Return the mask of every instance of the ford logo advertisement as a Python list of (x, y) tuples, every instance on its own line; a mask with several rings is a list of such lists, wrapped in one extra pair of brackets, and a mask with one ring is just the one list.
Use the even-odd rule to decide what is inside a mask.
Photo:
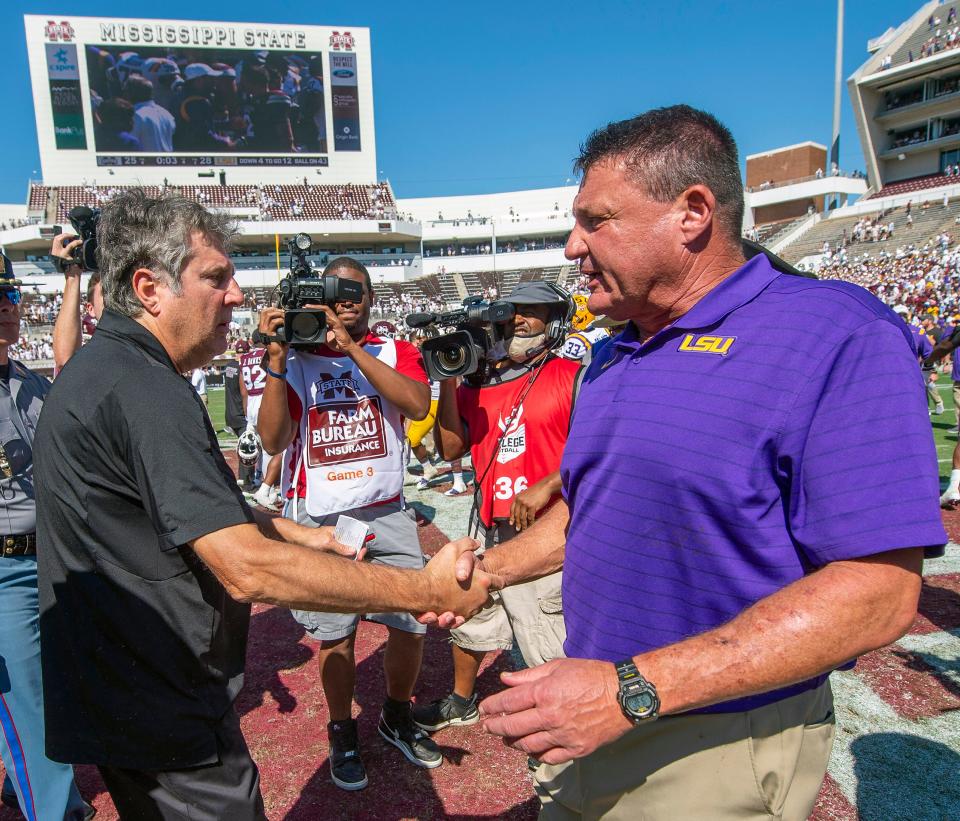
[(350, 78), (354, 76), (354, 71), (347, 69), (337, 69), (332, 72), (333, 76), (340, 78)]

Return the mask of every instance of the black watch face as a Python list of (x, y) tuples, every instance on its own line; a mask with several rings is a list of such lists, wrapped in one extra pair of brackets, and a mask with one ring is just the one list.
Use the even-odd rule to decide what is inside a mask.
[(632, 712), (641, 715), (645, 714), (652, 709), (654, 703), (653, 696), (650, 692), (643, 692), (628, 695), (624, 698), (627, 709)]

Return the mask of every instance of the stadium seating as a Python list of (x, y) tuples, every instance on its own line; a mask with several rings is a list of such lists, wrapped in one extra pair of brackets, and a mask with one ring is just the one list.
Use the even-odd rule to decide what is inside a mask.
[[(253, 186), (241, 185), (169, 186), (170, 190), (214, 208), (225, 209), (257, 209), (257, 218), (271, 220), (317, 220), (396, 219), (396, 202), (388, 182), (374, 185), (295, 185)], [(51, 194), (56, 197), (56, 222), (66, 222), (69, 210), (78, 205), (94, 207), (103, 205), (119, 190), (119, 186), (101, 187), (89, 185), (50, 187), (31, 184), (28, 205), (30, 211), (43, 211)], [(154, 197), (163, 190), (160, 186), (146, 186), (145, 190)], [(238, 213), (238, 218), (244, 219), (246, 215)]]
[[(881, 219), (884, 224), (894, 223), (894, 234), (888, 240), (851, 242), (845, 248), (849, 258), (867, 253), (873, 254), (883, 250), (891, 250), (908, 244), (921, 245), (930, 239), (944, 232), (956, 237), (958, 230), (956, 220), (960, 213), (960, 202), (952, 203), (946, 208), (939, 202), (933, 202), (925, 210), (915, 205), (912, 209), (913, 226), (908, 225), (905, 207), (885, 212)], [(820, 253), (825, 242), (829, 242), (832, 250), (841, 245), (844, 229), (850, 238), (854, 227), (863, 216), (870, 220), (879, 214), (868, 214), (823, 220), (796, 241), (780, 251), (780, 255), (789, 262), (794, 263), (807, 256)]]
[(937, 173), (888, 183), (875, 193), (870, 195), (869, 199), (885, 197), (944, 186), (960, 184), (960, 178), (952, 176), (948, 177), (941, 173)]
[[(891, 68), (909, 62), (911, 53), (914, 61), (921, 58), (921, 50), (924, 42), (936, 36), (938, 29), (941, 35), (937, 40), (942, 47), (937, 49), (937, 53), (947, 47), (947, 41), (946, 34), (948, 17), (952, 8), (956, 8), (960, 15), (960, 4), (940, 5), (936, 9), (933, 15), (940, 18), (940, 25), (930, 28), (926, 20), (917, 28), (896, 52), (892, 57)], [(958, 24), (951, 23), (950, 28)]]

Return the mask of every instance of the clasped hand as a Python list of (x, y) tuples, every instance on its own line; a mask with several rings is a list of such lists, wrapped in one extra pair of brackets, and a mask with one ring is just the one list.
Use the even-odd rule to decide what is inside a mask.
[(466, 537), (447, 544), (429, 560), (423, 572), (428, 575), (434, 591), (431, 602), (435, 604), (434, 610), (416, 615), (418, 619), (423, 624), (439, 624), (444, 627), (458, 627), (490, 602), (490, 592), (503, 588), (503, 580), (497, 575), (487, 572), (480, 564), (475, 562), (474, 551), (480, 544), (474, 540)]

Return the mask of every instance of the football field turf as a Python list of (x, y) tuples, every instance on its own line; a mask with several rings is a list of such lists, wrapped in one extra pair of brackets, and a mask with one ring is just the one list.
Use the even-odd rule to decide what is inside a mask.
[(943, 414), (931, 416), (934, 437), (937, 448), (937, 453), (941, 483), (941, 488), (945, 487), (951, 470), (952, 454), (957, 441), (957, 434), (954, 429), (957, 422), (957, 415), (952, 393), (952, 382), (947, 375), (941, 375), (937, 383), (939, 395), (944, 403), (945, 409)]

